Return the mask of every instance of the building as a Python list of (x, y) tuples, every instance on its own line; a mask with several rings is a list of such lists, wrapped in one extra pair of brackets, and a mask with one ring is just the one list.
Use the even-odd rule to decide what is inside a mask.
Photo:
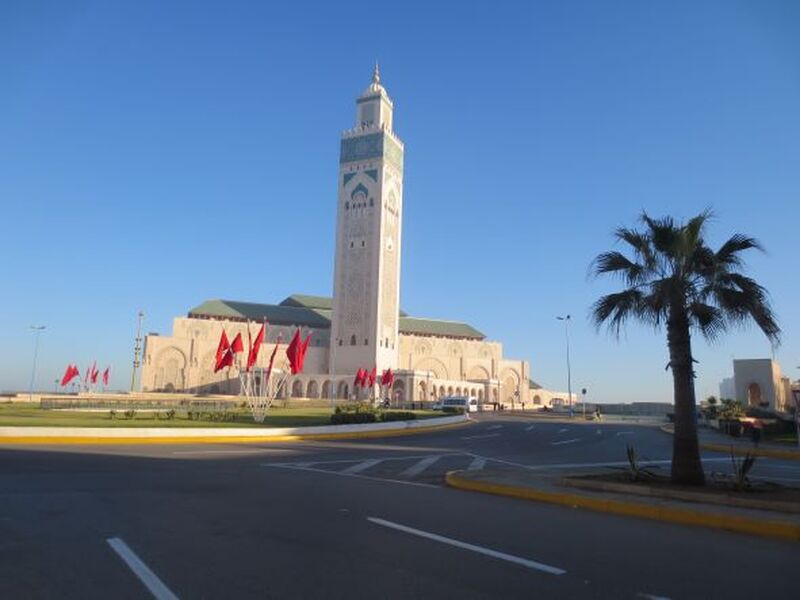
[(780, 366), (776, 361), (769, 359), (735, 359), (733, 363), (734, 376), (723, 380), (720, 384), (720, 396), (726, 398), (734, 398), (741, 404), (745, 406), (760, 407), (778, 411), (788, 411), (793, 402), (792, 393), (792, 384), (789, 378), (782, 375)]
[[(403, 202), (403, 169), (404, 145), (393, 130), (393, 103), (381, 84), (377, 65), (371, 83), (356, 101), (355, 127), (344, 132), (341, 139), (333, 298), (293, 294), (276, 305), (210, 299), (174, 320), (172, 336), (147, 335), (141, 380), (141, 391), (182, 391), (216, 393), (238, 393), (240, 376), (236, 368), (213, 373), (217, 343), (224, 328), (230, 338), (241, 332), (246, 340), (265, 319), (268, 323), (267, 343), (287, 342), (298, 326), (311, 337), (304, 373), (287, 379), (279, 394), (304, 399), (352, 399), (352, 381), (358, 368), (393, 369), (396, 375), (391, 397), (398, 402), (429, 402), (446, 395), (469, 395), (482, 402), (531, 407), (549, 405), (552, 399), (563, 395), (531, 388), (529, 364), (524, 360), (504, 358), (501, 342), (489, 341), (479, 330), (466, 323), (416, 317), (404, 313), (399, 306)], [(266, 367), (269, 352), (262, 352), (256, 367)]]

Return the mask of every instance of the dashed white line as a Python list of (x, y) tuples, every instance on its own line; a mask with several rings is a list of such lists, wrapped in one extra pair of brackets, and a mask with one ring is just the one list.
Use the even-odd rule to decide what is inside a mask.
[(566, 573), (566, 570), (539, 562), (476, 545), (410, 527), (375, 517), (366, 517), (372, 523), (420, 537), (446, 544), (523, 566), (529, 568), (555, 575), (562, 575)]
[(644, 593), (639, 593), (638, 592), (637, 597), (643, 598), (647, 600), (671, 600), (671, 599), (665, 596), (661, 596)]
[(437, 461), (439, 460), (440, 456), (430, 456), (419, 461), (399, 474), (400, 477), (412, 478), (420, 474)]
[(631, 431), (619, 431), (621, 432), (616, 432), (616, 436), (628, 435), (632, 435), (634, 433)]
[(551, 442), (551, 445), (560, 445), (573, 443), (581, 441), (580, 440), (580, 438), (576, 438), (572, 439), (555, 442)]
[(534, 429), (535, 427), (535, 425), (530, 425), (525, 428), (525, 431), (530, 431)]
[(501, 435), (498, 433), (494, 433), (492, 434), (487, 434), (461, 437), (462, 440), (479, 439), (484, 438), (488, 438), (497, 437)]
[(488, 427), (488, 430), (494, 430), (498, 429), (503, 428), (503, 425), (495, 424), (497, 425), (492, 425)]
[(356, 464), (342, 470), (341, 473), (344, 475), (352, 475), (357, 474), (370, 468), (376, 465), (382, 461), (382, 459), (369, 459)]
[(116, 537), (105, 540), (111, 547), (145, 586), (157, 600), (178, 600), (178, 597), (172, 592), (166, 586), (156, 575), (127, 545), (121, 538)]
[(486, 459), (483, 457), (475, 457), (472, 461), (468, 467), (468, 470), (472, 471), (481, 470), (483, 469), (486, 463)]
[(568, 432), (570, 430), (567, 428), (563, 428), (558, 431), (559, 434), (562, 433)]

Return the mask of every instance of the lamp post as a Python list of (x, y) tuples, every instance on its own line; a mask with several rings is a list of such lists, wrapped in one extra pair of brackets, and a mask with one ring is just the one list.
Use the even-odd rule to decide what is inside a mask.
[(571, 316), (568, 314), (564, 316), (556, 316), (557, 320), (563, 321), (565, 326), (566, 352), (566, 359), (568, 382), (568, 400), (570, 408), (570, 413), (572, 417), (573, 405), (571, 391), (571, 375), (570, 356), (569, 335), (569, 331), (568, 327)]
[(795, 419), (796, 431), (798, 447), (800, 447), (800, 388), (796, 389), (793, 389), (792, 392), (794, 398), (795, 406)]
[(41, 332), (47, 327), (43, 325), (36, 326), (31, 324), (30, 329), (35, 332), (35, 342), (33, 360), (32, 370), (29, 388), (29, 401), (32, 402), (32, 391), (34, 383), (39, 342)]
[(584, 421), (586, 418), (586, 399), (587, 389), (583, 387), (581, 391), (582, 395), (583, 415)]
[(145, 315), (143, 311), (139, 311), (138, 315), (137, 330), (135, 339), (134, 354), (132, 374), (130, 392), (133, 393), (135, 388), (136, 373), (141, 363), (140, 360), (140, 354), (142, 349), (141, 344), (142, 340), (141, 333), (142, 322)]

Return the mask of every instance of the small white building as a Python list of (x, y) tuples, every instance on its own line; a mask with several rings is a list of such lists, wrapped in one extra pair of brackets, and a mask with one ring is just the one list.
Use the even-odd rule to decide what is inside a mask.
[[(788, 411), (793, 402), (792, 395), (792, 384), (789, 378), (782, 375), (780, 366), (776, 361), (769, 359), (735, 359), (733, 363), (734, 376), (723, 380), (720, 384), (720, 395), (724, 398), (729, 397), (734, 398), (741, 404), (745, 406), (766, 408), (783, 412)], [(734, 384), (731, 391), (731, 380)]]

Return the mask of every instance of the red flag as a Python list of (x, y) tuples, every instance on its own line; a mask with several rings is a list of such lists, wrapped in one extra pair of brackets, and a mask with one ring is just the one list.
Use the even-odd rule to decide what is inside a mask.
[(91, 381), (92, 384), (96, 384), (98, 378), (99, 372), (96, 368), (96, 363), (92, 366)]
[(90, 379), (92, 368), (88, 366), (84, 376), (84, 383), (87, 385)]
[(109, 381), (110, 367), (111, 366), (107, 367), (103, 373), (102, 379), (104, 387), (105, 386), (107, 386)]
[(219, 361), (219, 367), (217, 371), (225, 367), (233, 367), (233, 353), (229, 348), (227, 352), (222, 355), (222, 360)]
[(300, 360), (299, 354), (302, 352), (301, 348), (302, 344), (300, 330), (298, 327), (289, 345), (286, 350), (286, 355), (289, 361), (292, 375), (300, 372), (300, 368), (297, 367)]
[(265, 381), (269, 381), (274, 362), (279, 346), (281, 342), (281, 337), (279, 333), (279, 335), (275, 347), (270, 357), (269, 363), (266, 375)]
[(394, 375), (390, 367), (383, 372), (381, 379), (381, 385), (391, 386), (394, 381)]
[(250, 348), (248, 356), (247, 367), (248, 371), (254, 366), (257, 361), (259, 351), (262, 344), (264, 340), (265, 332), (265, 325), (267, 324), (263, 324)]
[(239, 353), (243, 352), (244, 348), (241, 333), (237, 333), (234, 339), (231, 343), (230, 348), (233, 353)]
[(223, 329), (216, 353), (215, 368), (216, 373), (219, 369), (219, 365), (224, 355), (230, 347), (230, 344), (227, 337), (226, 333)]
[(70, 364), (67, 368), (61, 380), (60, 385), (64, 388), (78, 373), (78, 369), (74, 365)]
[(377, 372), (376, 367), (373, 367), (373, 368), (369, 374), (368, 382), (368, 386), (371, 388), (374, 386), (376, 378)]
[(363, 368), (359, 368), (355, 376), (353, 384), (354, 387), (360, 387), (365, 384), (366, 372)]

